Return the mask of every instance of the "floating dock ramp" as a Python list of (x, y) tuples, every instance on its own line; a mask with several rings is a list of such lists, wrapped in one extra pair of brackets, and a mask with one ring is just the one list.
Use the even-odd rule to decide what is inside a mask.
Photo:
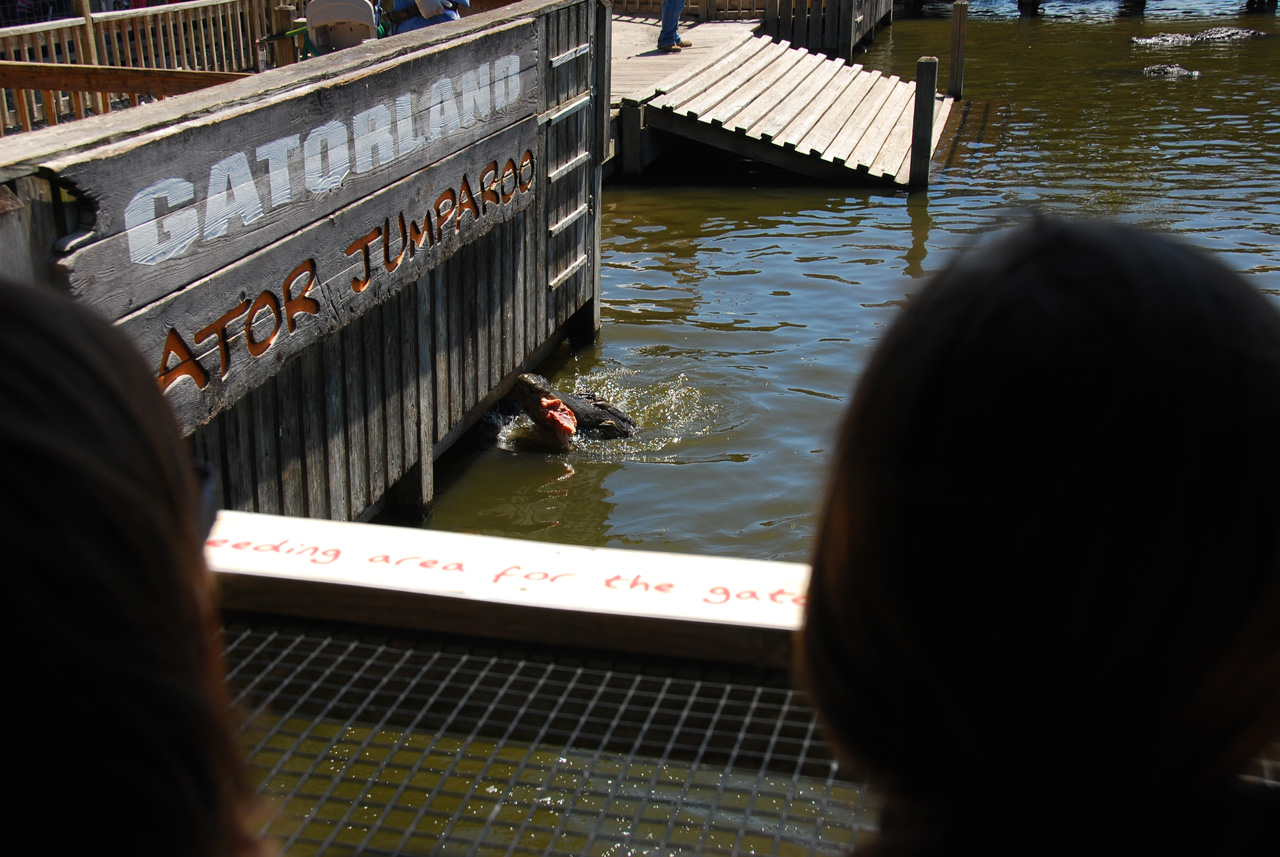
[[(703, 143), (810, 177), (853, 185), (922, 186), (925, 182), (911, 182), (911, 160), (917, 83), (819, 55), (746, 32), (711, 55), (683, 67), (651, 87), (636, 91), (620, 100), (620, 144), (623, 172), (636, 176), (662, 149), (652, 130)], [(935, 151), (955, 99), (941, 95), (934, 95), (929, 156)]]

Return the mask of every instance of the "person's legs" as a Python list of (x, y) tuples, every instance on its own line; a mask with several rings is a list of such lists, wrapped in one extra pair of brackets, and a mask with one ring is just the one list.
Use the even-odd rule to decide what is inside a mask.
[(680, 39), (677, 34), (677, 28), (680, 16), (685, 4), (685, 0), (663, 0), (661, 16), (661, 26), (658, 38), (658, 49), (667, 49), (680, 44)]

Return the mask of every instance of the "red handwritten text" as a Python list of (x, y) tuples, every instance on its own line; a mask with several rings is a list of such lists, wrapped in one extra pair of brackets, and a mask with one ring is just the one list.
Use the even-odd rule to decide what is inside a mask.
[(438, 569), (444, 571), (465, 571), (463, 563), (459, 562), (453, 562), (443, 563), (438, 559), (415, 556), (409, 556), (394, 560), (390, 555), (375, 555), (368, 559), (369, 564), (385, 564), (398, 566), (416, 561), (418, 567), (426, 569)]
[(492, 582), (496, 584), (505, 578), (511, 577), (532, 582), (544, 582), (554, 583), (568, 577), (574, 577), (573, 573), (558, 573), (554, 574), (542, 571), (522, 572), (521, 566), (511, 566), (501, 571), (494, 576)]
[(716, 586), (710, 589), (707, 597), (701, 599), (705, 603), (718, 605), (727, 603), (732, 600), (768, 602), (778, 604), (791, 604), (802, 606), (806, 603), (806, 596), (802, 593), (791, 592), (784, 589), (779, 589), (766, 593), (749, 590), (732, 591), (728, 587)]
[(300, 557), (309, 557), (312, 564), (329, 564), (337, 560), (341, 554), (340, 548), (323, 548), (319, 546), (302, 544), (291, 544), (288, 539), (275, 543), (256, 543), (252, 541), (243, 541), (233, 542), (229, 539), (210, 539), (205, 542), (206, 547), (217, 549), (222, 548), (245, 551), (275, 553)]
[(670, 593), (675, 585), (668, 582), (653, 584), (642, 579), (641, 575), (637, 574), (628, 581), (621, 575), (614, 575), (603, 582), (608, 589), (626, 589), (631, 590), (640, 589), (644, 591), (651, 590), (662, 593)]

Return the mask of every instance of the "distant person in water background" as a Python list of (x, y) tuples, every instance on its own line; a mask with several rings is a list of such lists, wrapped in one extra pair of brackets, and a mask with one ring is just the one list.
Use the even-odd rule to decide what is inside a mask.
[(822, 721), (847, 768), (883, 795), (880, 835), (857, 843), (858, 854), (1280, 854), (1280, 795), (1250, 765), (1280, 738), (1280, 316), (1260, 293), (1210, 257), (1164, 238), (1114, 224), (1038, 219), (959, 256), (911, 299), (874, 354), (842, 428), (818, 538), (798, 663)]
[(213, 515), (156, 380), (130, 342), (108, 323), (52, 289), (0, 281), (0, 522), (3, 526), (9, 634), (10, 770), (17, 785), (18, 852), (92, 853), (121, 848), (126, 854), (236, 857), (261, 853), (246, 818), (251, 795), (229, 719), (216, 609), (202, 549)]

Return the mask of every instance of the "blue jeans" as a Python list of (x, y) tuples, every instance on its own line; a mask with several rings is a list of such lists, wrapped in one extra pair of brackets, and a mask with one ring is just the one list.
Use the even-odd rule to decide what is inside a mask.
[(676, 32), (682, 10), (685, 4), (685, 0), (663, 0), (661, 15), (661, 26), (658, 38), (658, 47), (666, 47), (676, 44), (679, 40)]

